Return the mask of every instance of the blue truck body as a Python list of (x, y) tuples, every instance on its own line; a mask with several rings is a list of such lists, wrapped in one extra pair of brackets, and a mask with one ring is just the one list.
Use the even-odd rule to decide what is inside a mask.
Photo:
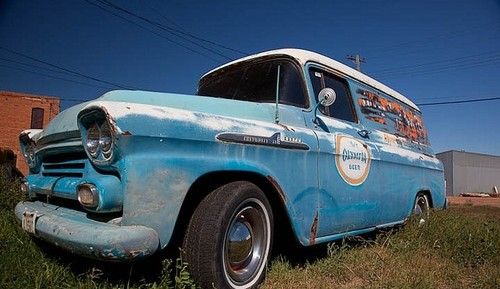
[[(308, 99), (305, 107), (283, 104), (256, 102), (204, 96), (124, 90), (111, 91), (98, 98), (63, 111), (41, 132), (25, 134), (20, 143), (24, 151), (33, 142), (35, 154), (30, 174), (25, 179), (30, 200), (18, 204), (15, 210), (16, 215), (30, 233), (75, 253), (99, 259), (116, 260), (132, 260), (150, 255), (167, 246), (172, 239), (182, 209), (191, 194), (199, 193), (195, 186), (201, 179), (221, 177), (228, 174), (257, 178), (268, 184), (279, 203), (272, 206), (281, 206), (298, 242), (307, 246), (402, 223), (411, 215), (417, 194), (425, 192), (434, 208), (443, 208), (446, 203), (442, 165), (434, 156), (427, 140), (422, 141), (413, 135), (424, 131), (423, 127), (406, 124), (407, 134), (395, 131), (404, 127), (399, 118), (409, 111), (420, 121), (421, 115), (416, 106), (363, 78), (344, 67), (342, 71), (325, 61), (310, 59), (304, 60), (302, 51), (278, 51), (262, 57), (288, 57), (299, 66)], [(318, 102), (311, 79), (312, 67), (339, 73), (347, 83), (357, 121), (352, 122), (336, 119), (314, 110)], [(109, 159), (92, 159), (84, 147), (88, 128), (84, 120), (94, 118), (109, 121), (113, 138), (113, 156)], [(98, 190), (99, 204), (92, 209), (79, 206), (77, 191), (81, 184), (93, 184)], [(25, 224), (28, 217), (33, 224)], [(393, 122), (384, 121), (391, 116)]]

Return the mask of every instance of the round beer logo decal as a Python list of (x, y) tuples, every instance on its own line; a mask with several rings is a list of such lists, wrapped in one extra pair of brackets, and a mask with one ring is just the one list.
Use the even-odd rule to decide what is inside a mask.
[(346, 136), (336, 135), (336, 154), (335, 156), (336, 166), (342, 178), (349, 184), (356, 186), (362, 184), (366, 179), (369, 173), (371, 161), (371, 155), (368, 146), (359, 140)]

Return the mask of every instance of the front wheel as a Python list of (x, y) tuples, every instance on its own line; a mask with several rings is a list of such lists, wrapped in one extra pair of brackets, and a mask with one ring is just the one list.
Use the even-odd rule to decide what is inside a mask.
[(183, 241), (184, 254), (194, 279), (204, 288), (256, 288), (263, 280), (272, 242), (273, 217), (270, 205), (263, 192), (255, 185), (249, 182), (239, 181), (227, 184), (215, 190), (205, 197), (195, 210), (192, 216)]

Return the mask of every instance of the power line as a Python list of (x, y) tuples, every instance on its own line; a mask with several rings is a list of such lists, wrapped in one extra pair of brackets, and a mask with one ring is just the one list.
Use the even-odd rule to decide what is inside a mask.
[[(55, 76), (46, 74), (17, 67), (13, 67), (5, 64), (0, 64), (0, 67), (2, 67), (21, 71), (39, 75), (55, 79), (71, 82), (83, 85), (108, 89), (110, 87), (106, 87), (98, 85), (85, 83), (78, 81), (70, 79)], [(492, 97), (488, 98), (479, 98), (464, 100), (451, 101), (437, 102), (421, 103), (417, 103), (418, 106), (432, 106), (441, 105), (458, 104), (467, 103), (482, 102), (489, 101), (500, 100), (500, 97)], [(58, 99), (65, 101), (82, 103), (89, 100), (85, 100), (66, 98), (60, 98)]]
[(250, 53), (246, 52), (217, 43), (213, 41), (205, 39), (188, 32), (182, 30), (178, 24), (172, 20), (168, 18), (162, 13), (157, 9), (154, 9), (146, 3), (147, 7), (152, 11), (161, 17), (168, 22), (177, 27), (179, 28), (177, 29), (176, 29), (169, 25), (169, 29), (171, 29), (190, 37), (194, 38), (194, 39), (208, 43), (236, 53), (246, 56), (250, 55)]
[(166, 26), (158, 22), (137, 14), (133, 12), (111, 2), (107, 0), (95, 0), (113, 8), (127, 14), (142, 20), (167, 32), (185, 40), (195, 45), (213, 53), (224, 58), (228, 60), (232, 60), (232, 58), (218, 51), (189, 39), (190, 38), (205, 42), (222, 47), (229, 50), (238, 52), (239, 53), (244, 53), (228, 47), (200, 37), (194, 35), (172, 27)]
[(197, 36), (187, 32), (168, 26), (166, 26), (160, 23), (145, 17), (137, 14), (113, 3), (107, 0), (96, 0), (102, 3), (106, 4), (118, 10), (137, 18), (142, 20), (163, 30), (187, 41), (195, 45), (200, 47), (229, 60), (232, 60), (232, 58), (218, 51), (189, 39), (188, 37), (214, 45), (221, 47), (225, 49), (229, 50), (246, 55), (249, 55), (245, 53), (226, 46)]
[(487, 101), (500, 100), (500, 97), (494, 97), (490, 98), (481, 98), (465, 100), (454, 101), (438, 102), (425, 103), (417, 104), (419, 106), (432, 106), (439, 105), (458, 104), (465, 103), (482, 102)]
[(426, 100), (454, 100), (462, 98), (462, 99), (471, 98), (481, 98), (496, 97), (496, 95), (491, 93), (485, 93), (487, 94), (483, 94), (477, 95), (479, 94), (469, 95), (464, 95), (452, 96), (426, 97), (419, 97), (419, 101)]
[[(468, 100), (452, 101), (441, 102), (423, 103), (417, 104), (415, 105), (422, 106), (433, 106), (440, 105), (459, 104), (466, 103), (483, 102), (487, 101), (500, 100), (500, 97), (493, 97), (493, 98), (473, 99)], [(66, 98), (60, 98), (61, 100), (81, 103), (89, 100), (70, 99)]]
[(2, 64), (0, 64), (0, 67), (2, 67), (17, 70), (25, 72), (39, 75), (44, 76), (50, 78), (66, 81), (88, 86), (97, 87), (101, 88), (110, 89), (110, 87), (101, 86), (101, 85), (90, 84), (82, 82), (75, 80), (65, 78), (51, 75), (46, 74), (39, 72), (34, 71), (21, 68), (17, 67), (13, 67), (8, 65)]
[[(408, 53), (408, 47), (423, 46), (428, 47), (430, 42), (440, 41), (441, 40), (458, 37), (465, 34), (479, 30), (483, 30), (485, 25), (478, 25), (474, 27), (470, 25), (468, 29), (459, 30), (448, 32), (442, 33), (427, 37), (415, 40), (406, 41), (386, 46), (371, 47), (372, 50), (379, 51), (379, 53), (375, 53), (375, 55), (385, 54), (395, 50), (400, 50), (404, 53), (399, 53), (396, 55), (404, 55)], [(493, 32), (499, 28), (496, 24), (491, 25)], [(370, 59), (377, 59), (382, 57), (376, 56), (371, 56)], [(395, 53), (390, 53), (393, 55)], [(404, 50), (400, 49), (404, 48)]]
[(0, 46), (0, 49), (4, 50), (16, 55), (21, 56), (40, 63), (62, 70), (72, 74), (98, 82), (111, 85), (117, 87), (125, 89), (138, 89), (133, 87), (129, 87), (116, 83), (115, 83), (97, 78), (92, 76), (87, 75), (80, 72), (76, 71), (53, 64), (48, 62), (16, 51), (3, 47)]
[(446, 71), (458, 69), (469, 68), (481, 67), (486, 65), (490, 65), (500, 60), (500, 58), (491, 59), (466, 63), (449, 64), (432, 68), (410, 71), (393, 72), (379, 75), (380, 76), (392, 78), (396, 78), (408, 76), (415, 76), (425, 74), (429, 74), (438, 73)]
[(57, 73), (64, 74), (68, 74), (74, 76), (73, 74), (66, 73), (66, 72), (54, 69), (52, 69), (38, 65), (28, 63), (11, 59), (5, 58), (0, 57), (0, 60), (12, 63), (18, 64), (29, 67), (41, 69), (52, 72)]
[(113, 11), (107, 9), (109, 9), (110, 8), (106, 8), (96, 3), (92, 2), (88, 0), (83, 0), (86, 2), (116, 17), (121, 19), (142, 29), (151, 33), (172, 43), (188, 50), (199, 55), (207, 58), (215, 62), (220, 64), (222, 62), (221, 61), (210, 56), (202, 52), (196, 50), (188, 46), (171, 39), (170, 38), (159, 33), (144, 26), (125, 17)]
[(438, 70), (440, 71), (444, 69), (453, 68), (461, 68), (470, 66), (474, 66), (485, 63), (494, 62), (500, 60), (500, 55), (499, 55), (492, 58), (480, 60), (480, 59), (467, 60), (457, 61), (453, 63), (447, 63), (433, 67), (423, 68), (419, 69), (416, 67), (414, 67), (418, 69), (413, 69), (397, 71), (393, 71), (379, 74), (384, 76), (403, 73), (409, 74), (435, 71)]
[(421, 67), (429, 66), (441, 63), (445, 63), (452, 62), (456, 63), (459, 60), (468, 61), (465, 59), (471, 58), (489, 55), (495, 57), (500, 54), (500, 50), (495, 51), (487, 52), (477, 54), (448, 59), (442, 60), (423, 63), (412, 65), (408, 65), (397, 67), (388, 68), (372, 71), (372, 73), (379, 73), (383, 74), (390, 73), (394, 71), (398, 71), (407, 69), (411, 69)]
[[(224, 58), (227, 60), (233, 60), (232, 58), (218, 51), (204, 45), (196, 42), (184, 36), (185, 33), (179, 30), (165, 26), (160, 23), (137, 14), (133, 12), (106, 0), (96, 0), (100, 3), (108, 6), (114, 9), (131, 16), (135, 18), (143, 21), (160, 29), (178, 37), (212, 53)], [(194, 35), (189, 35), (192, 37)]]

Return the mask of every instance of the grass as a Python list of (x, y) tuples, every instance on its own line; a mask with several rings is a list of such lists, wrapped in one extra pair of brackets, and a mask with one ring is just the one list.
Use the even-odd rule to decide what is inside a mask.
[[(499, 208), (461, 206), (431, 213), (431, 219), (421, 226), (416, 222), (410, 222), (402, 229), (383, 232), (376, 235), (307, 248), (290, 249), (272, 259), (263, 288), (493, 288), (500, 288), (500, 212)], [(187, 270), (187, 264), (179, 259), (172, 261), (159, 256), (134, 265), (102, 263), (71, 255), (42, 242), (34, 240), (25, 234), (15, 220), (13, 210), (16, 203), (24, 198), (18, 188), (19, 184), (8, 180), (0, 172), (0, 287), (5, 288), (194, 288)]]
[(26, 197), (19, 190), (19, 182), (7, 180), (5, 171), (0, 166), (0, 288), (7, 288), (158, 288), (196, 288), (187, 270), (187, 264), (180, 259), (174, 261), (158, 256), (134, 265), (100, 262), (72, 255), (50, 245), (29, 237), (20, 227), (15, 218), (13, 211), (16, 204)]
[[(460, 207), (451, 208), (445, 211), (439, 211), (431, 213), (431, 219), (421, 226), (413, 220), (402, 229), (378, 234), (369, 238), (343, 241), (316, 248), (312, 259), (297, 264), (283, 257), (275, 260), (270, 267), (264, 288), (500, 288), (500, 209), (491, 207)], [(317, 258), (318, 251), (324, 253), (325, 257)]]

